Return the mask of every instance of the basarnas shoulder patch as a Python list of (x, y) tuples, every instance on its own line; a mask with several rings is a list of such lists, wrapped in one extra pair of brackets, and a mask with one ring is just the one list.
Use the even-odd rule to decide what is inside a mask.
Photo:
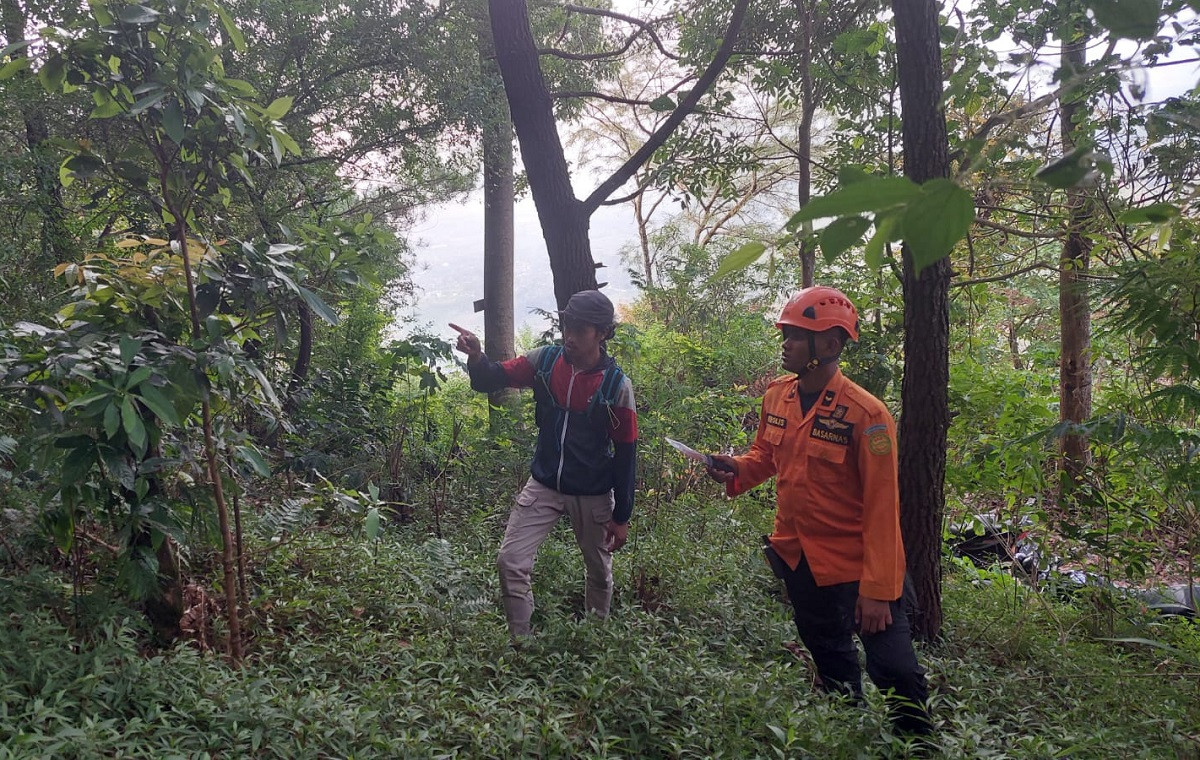
[(892, 441), (885, 424), (877, 424), (867, 428), (864, 432), (864, 436), (866, 440), (868, 451), (872, 454), (881, 456), (890, 453), (892, 449)]
[(810, 433), (810, 437), (819, 439), (846, 446), (850, 444), (852, 439), (854, 424), (842, 421), (830, 416), (822, 416), (818, 415), (815, 419)]

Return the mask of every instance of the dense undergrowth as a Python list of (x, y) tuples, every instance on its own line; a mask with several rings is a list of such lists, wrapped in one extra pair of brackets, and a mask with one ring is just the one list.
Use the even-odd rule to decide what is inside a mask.
[[(812, 692), (809, 666), (783, 646), (795, 632), (752, 540), (770, 514), (759, 505), (687, 496), (638, 516), (630, 544), (615, 561), (618, 591), (610, 620), (580, 619), (582, 566), (565, 525), (543, 547), (536, 573), (536, 640), (517, 650), (508, 644), (492, 562), (505, 511), (502, 503), (448, 526), (440, 540), (416, 524), (390, 527), (377, 542), (334, 530), (319, 531), (257, 555), (249, 659), (239, 671), (188, 644), (164, 652), (147, 649), (140, 616), (98, 596), (76, 598), (48, 571), (0, 578), (0, 757), (789, 757), (905, 757), (906, 746), (889, 734), (878, 693), (869, 690), (869, 709), (850, 708)], [(956, 566), (947, 578), (945, 643), (921, 652), (932, 682), (939, 754), (949, 757), (1198, 757), (1200, 753), (1200, 637), (1196, 628), (1097, 609), (1084, 598), (1069, 605), (1040, 598), (1002, 576)]]

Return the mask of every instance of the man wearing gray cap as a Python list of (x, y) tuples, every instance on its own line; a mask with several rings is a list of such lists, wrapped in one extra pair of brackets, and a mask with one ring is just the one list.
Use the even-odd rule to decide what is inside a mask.
[(568, 516), (586, 566), (585, 609), (604, 618), (609, 612), (613, 586), (610, 556), (627, 542), (627, 524), (632, 512), (636, 461), (637, 419), (631, 382), (606, 352), (605, 343), (613, 334), (615, 318), (612, 302), (596, 289), (576, 293), (559, 313), (563, 345), (543, 346), (512, 360), (497, 363), (483, 354), (479, 337), (451, 323), (458, 332), (457, 349), (465, 354), (472, 389), (487, 393), (506, 387), (534, 389), (538, 435), (529, 479), (512, 507), (497, 562), (509, 632), (516, 639), (529, 635), (534, 602), (531, 587), (531, 572), (538, 549), (563, 514)]

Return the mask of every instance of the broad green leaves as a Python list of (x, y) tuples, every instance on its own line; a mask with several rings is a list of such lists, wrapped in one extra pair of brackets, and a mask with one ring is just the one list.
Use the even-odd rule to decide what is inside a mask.
[(1088, 146), (1082, 146), (1059, 158), (1050, 162), (1037, 171), (1035, 175), (1037, 179), (1056, 189), (1064, 189), (1093, 183), (1100, 174), (1112, 174), (1113, 168), (1111, 160)]
[(1122, 213), (1117, 217), (1117, 221), (1124, 224), (1140, 224), (1144, 223), (1161, 224), (1171, 221), (1180, 215), (1180, 210), (1174, 205), (1162, 202), (1158, 202), (1143, 207), (1130, 209)]
[(909, 204), (900, 219), (900, 232), (913, 257), (913, 265), (917, 272), (949, 255), (956, 244), (966, 236), (974, 217), (973, 199), (969, 192), (947, 179), (934, 179), (922, 185), (922, 193)]
[(824, 218), (871, 212), (881, 212), (908, 203), (921, 193), (920, 187), (905, 177), (874, 177), (844, 185), (825, 196), (815, 198), (793, 215), (787, 224), (789, 229), (794, 229), (799, 223)]
[(723, 277), (732, 272), (742, 270), (754, 263), (766, 251), (766, 246), (763, 242), (753, 241), (740, 247), (725, 257), (711, 278), (716, 279)]
[[(816, 234), (826, 262), (831, 262), (860, 241), (873, 224), (876, 230), (865, 246), (865, 261), (873, 268), (882, 266), (885, 244), (903, 239), (912, 257), (913, 265), (917, 272), (949, 255), (957, 243), (965, 237), (974, 218), (974, 205), (971, 193), (948, 179), (934, 179), (920, 186), (903, 177), (872, 177), (844, 166), (840, 174), (842, 185), (828, 194), (814, 199), (789, 219), (785, 228), (793, 235), (805, 223), (827, 218), (834, 219)], [(729, 254), (721, 263), (713, 278), (743, 269), (756, 261), (767, 247), (760, 243), (749, 243)]]
[(1163, 10), (1161, 0), (1085, 0), (1085, 4), (1092, 13), (1099, 24), (1107, 29), (1116, 37), (1137, 40), (1148, 40), (1154, 38), (1160, 26), (1160, 18)]
[(846, 250), (860, 241), (863, 235), (871, 225), (871, 220), (865, 217), (856, 215), (837, 218), (821, 231), (819, 236), (820, 246), (826, 262), (832, 262)]

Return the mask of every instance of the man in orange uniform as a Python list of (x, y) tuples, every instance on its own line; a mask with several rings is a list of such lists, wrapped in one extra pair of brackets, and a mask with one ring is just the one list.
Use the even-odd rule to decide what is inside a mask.
[(861, 698), (861, 675), (853, 634), (856, 630), (865, 648), (868, 675), (883, 692), (891, 690), (890, 705), (894, 726), (905, 735), (930, 733), (925, 676), (913, 650), (908, 620), (901, 601), (905, 584), (905, 556), (900, 532), (895, 425), (886, 405), (842, 375), (837, 364), (846, 341), (858, 339), (858, 314), (852, 302), (840, 291), (827, 287), (809, 287), (798, 292), (786, 303), (776, 324), (782, 332), (782, 368), (794, 374), (774, 379), (764, 396), (759, 427), (750, 451), (739, 457), (716, 455), (708, 475), (724, 484), (732, 497), (777, 476), (777, 511), (768, 549), (773, 566), (787, 586), (799, 635), (811, 654), (824, 689)]

